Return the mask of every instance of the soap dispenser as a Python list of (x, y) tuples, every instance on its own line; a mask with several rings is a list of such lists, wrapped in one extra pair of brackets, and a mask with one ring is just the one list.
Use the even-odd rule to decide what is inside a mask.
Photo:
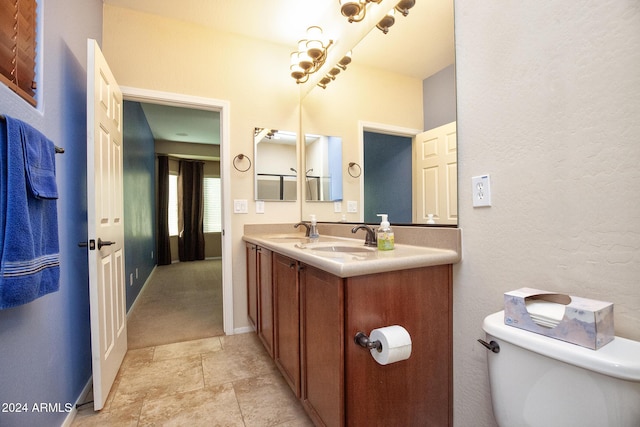
[(394, 250), (394, 233), (392, 230), (388, 221), (388, 214), (378, 214), (378, 216), (382, 218), (380, 226), (377, 231), (377, 244), (378, 250)]
[(311, 219), (310, 224), (309, 238), (313, 240), (313, 239), (317, 239), (320, 237), (317, 228), (317, 224), (316, 215), (312, 214), (310, 216)]

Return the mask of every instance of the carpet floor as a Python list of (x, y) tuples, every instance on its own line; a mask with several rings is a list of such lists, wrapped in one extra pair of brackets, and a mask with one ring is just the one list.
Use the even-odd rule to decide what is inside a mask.
[(157, 266), (151, 278), (139, 296), (128, 318), (127, 324), (128, 344), (129, 350), (224, 335), (222, 317), (222, 260), (204, 260), (204, 261), (182, 262), (164, 266)]

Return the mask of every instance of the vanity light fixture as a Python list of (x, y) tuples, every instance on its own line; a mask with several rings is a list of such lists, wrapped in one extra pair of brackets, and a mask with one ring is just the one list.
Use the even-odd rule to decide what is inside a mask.
[(347, 70), (347, 65), (351, 63), (352, 57), (351, 59), (352, 52), (348, 51), (342, 59), (331, 69), (328, 72), (317, 84), (320, 88), (326, 89), (327, 85), (332, 81), (335, 80), (336, 76), (343, 70)]
[(408, 15), (409, 11), (415, 4), (415, 0), (401, 0), (395, 7), (395, 9), (399, 11), (398, 12), (402, 13), (402, 15), (406, 17)]
[(309, 78), (309, 76), (319, 70), (324, 64), (326, 60), (328, 48), (333, 44), (333, 40), (325, 42), (322, 37), (323, 30), (317, 26), (312, 26), (307, 29), (307, 39), (300, 40), (298, 43), (298, 50), (291, 53), (291, 62), (290, 67), (291, 75), (296, 81), (296, 83), (305, 83)]
[(391, 9), (378, 23), (378, 24), (375, 26), (385, 34), (387, 34), (389, 29), (395, 22), (395, 9)]
[(377, 4), (381, 2), (381, 0), (339, 0), (341, 7), (341, 12), (343, 16), (347, 17), (349, 22), (359, 22), (363, 20), (366, 15), (366, 11), (368, 3), (375, 3)]

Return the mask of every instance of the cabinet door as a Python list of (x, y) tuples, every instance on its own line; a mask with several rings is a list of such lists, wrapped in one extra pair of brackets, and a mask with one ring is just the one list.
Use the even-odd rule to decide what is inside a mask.
[[(452, 308), (451, 265), (438, 266), (348, 278), (345, 286), (346, 304), (345, 350), (347, 402), (347, 425), (390, 426), (452, 426)], [(409, 359), (386, 365), (380, 365), (371, 357), (370, 352), (354, 343), (353, 338), (359, 330), (369, 335), (372, 329), (392, 325), (401, 325), (410, 333), (412, 341), (412, 352)]]
[(301, 313), (302, 401), (308, 414), (313, 418), (316, 425), (335, 426), (344, 426), (344, 367), (343, 358), (344, 332), (344, 314), (343, 279), (309, 266), (303, 265), (300, 270)]
[(300, 354), (299, 299), (298, 262), (280, 254), (275, 253), (273, 265), (273, 280), (275, 303), (274, 319), (275, 325), (275, 362), (297, 397), (300, 397)]
[(257, 330), (258, 324), (258, 295), (257, 272), (257, 249), (256, 245), (250, 243), (246, 243), (246, 264), (247, 270), (246, 274), (247, 280), (247, 307), (249, 320), (252, 326)]
[(260, 246), (257, 250), (258, 294), (259, 303), (258, 310), (258, 334), (271, 357), (274, 357), (274, 345), (273, 298), (272, 273), (272, 251)]

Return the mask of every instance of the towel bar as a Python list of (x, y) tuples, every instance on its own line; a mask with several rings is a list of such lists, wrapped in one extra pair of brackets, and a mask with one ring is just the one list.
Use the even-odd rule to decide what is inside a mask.
[[(55, 150), (56, 154), (61, 154), (65, 152), (64, 148), (56, 146), (55, 145)], [(0, 115), (0, 120), (5, 121), (6, 121), (5, 115), (1, 114)]]

